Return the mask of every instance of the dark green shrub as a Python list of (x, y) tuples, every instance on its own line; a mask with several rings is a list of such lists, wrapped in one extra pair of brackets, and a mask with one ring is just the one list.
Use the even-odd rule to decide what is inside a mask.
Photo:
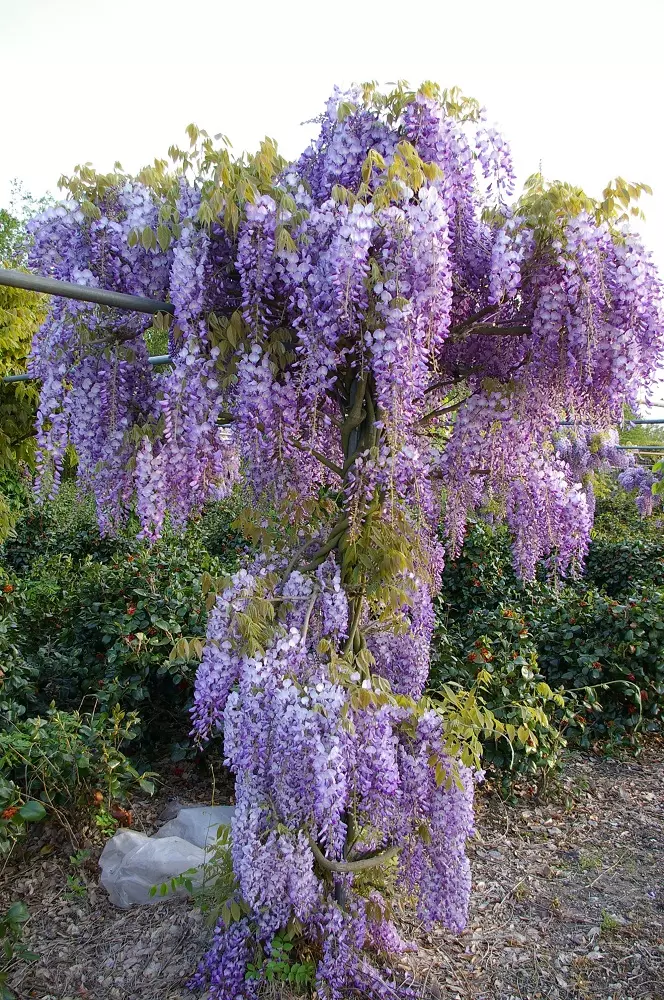
[(443, 576), (441, 593), (439, 599), (440, 615), (445, 615), (448, 621), (455, 621), (466, 616), (470, 610), (496, 608), (502, 601), (509, 600), (512, 593), (523, 592), (523, 587), (517, 580), (512, 568), (509, 536), (501, 525), (494, 527), (481, 521), (471, 525), (461, 553), (456, 561), (448, 560)]
[(612, 542), (627, 540), (657, 541), (661, 539), (662, 527), (662, 511), (648, 517), (642, 517), (635, 503), (636, 491), (628, 492), (618, 485), (614, 477), (600, 476), (595, 479), (594, 488), (596, 499), (596, 505), (593, 530), (593, 540), (601, 539)]
[(585, 732), (584, 743), (594, 735), (633, 738), (636, 730), (654, 731), (660, 729), (664, 692), (664, 592), (655, 590), (618, 602), (593, 590), (583, 594), (565, 593), (540, 609), (532, 627), (537, 639), (540, 665), (550, 684), (580, 691), (584, 697), (585, 713), (580, 719), (583, 725), (592, 724), (592, 729)]
[(169, 656), (180, 639), (204, 639), (207, 614), (201, 583), (202, 572), (218, 573), (221, 567), (200, 546), (170, 539), (149, 548), (135, 545), (133, 551), (118, 556), (117, 561), (90, 570), (79, 583), (69, 602), (69, 614), (63, 626), (61, 643), (75, 650), (78, 664), (89, 690), (95, 690), (102, 704), (111, 705), (119, 702), (128, 707), (143, 706), (149, 721), (157, 714), (161, 731), (170, 719), (180, 726), (190, 698), (198, 660), (193, 643), (192, 656)]
[(645, 586), (656, 588), (664, 588), (664, 537), (658, 541), (639, 538), (629, 538), (618, 540), (611, 540), (601, 537), (593, 540), (589, 550), (586, 566), (585, 579), (612, 598), (625, 597)]
[[(127, 709), (140, 707), (147, 728), (155, 721), (161, 737), (169, 727), (189, 732), (187, 711), (208, 618), (200, 581), (205, 571), (217, 576), (223, 569), (220, 560), (206, 552), (198, 525), (181, 538), (168, 535), (153, 547), (133, 538), (123, 538), (102, 558), (87, 551), (87, 544), (61, 552), (49, 540), (45, 552), (33, 558), (28, 572), (11, 576), (11, 602), (6, 601), (16, 617), (21, 653), (38, 674), (36, 707), (43, 711), (53, 700), (65, 710), (77, 707), (82, 697), (93, 693), (105, 708), (121, 702)], [(230, 551), (229, 560), (232, 566), (237, 549)], [(170, 656), (175, 645), (179, 643), (178, 656)], [(59, 531), (57, 539), (72, 539)]]
[(15, 961), (32, 962), (36, 961), (39, 956), (28, 949), (23, 938), (23, 927), (30, 917), (24, 902), (16, 901), (4, 912), (0, 912), (0, 1000), (15, 1000), (15, 993), (6, 986), (10, 968)]
[(563, 731), (573, 712), (562, 694), (551, 690), (539, 668), (535, 644), (520, 609), (502, 605), (497, 610), (471, 611), (466, 618), (464, 629), (438, 627), (429, 685), (433, 691), (444, 684), (455, 683), (468, 690), (477, 684), (477, 697), (483, 709), (489, 709), (505, 727), (509, 737), (485, 740), (483, 762), (489, 771), (496, 773), (504, 791), (508, 791), (518, 775), (530, 776), (540, 784), (559, 765), (561, 752), (566, 744)]
[(37, 670), (35, 666), (27, 662), (16, 645), (17, 635), (16, 623), (12, 617), (0, 618), (0, 729), (18, 721), (25, 715), (29, 707), (35, 700), (35, 686), (37, 678)]
[(74, 482), (66, 482), (62, 486), (56, 498), (40, 507), (31, 499), (16, 524), (12, 535), (0, 550), (0, 561), (8, 570), (24, 575), (30, 573), (35, 562), (55, 556), (70, 557), (74, 563), (89, 557), (97, 561), (105, 561), (125, 543), (125, 539), (104, 538), (100, 535), (95, 516), (94, 504), (90, 498), (80, 495)]
[[(2, 765), (0, 763), (0, 857), (6, 857), (11, 851), (16, 842), (25, 835), (28, 825), (33, 822), (38, 822), (44, 819), (47, 814), (44, 804), (37, 800), (24, 801), (19, 788), (17, 784), (3, 773)], [(0, 733), (0, 740), (4, 735)]]
[(246, 540), (240, 531), (234, 527), (234, 522), (240, 511), (242, 504), (242, 496), (235, 494), (224, 501), (212, 502), (206, 505), (196, 526), (191, 529), (198, 535), (204, 548), (212, 555), (218, 557), (223, 560), (225, 568), (232, 569), (242, 553), (246, 550), (247, 544)]

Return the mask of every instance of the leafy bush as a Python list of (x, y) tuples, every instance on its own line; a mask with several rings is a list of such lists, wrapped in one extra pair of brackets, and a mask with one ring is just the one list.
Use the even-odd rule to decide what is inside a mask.
[(239, 557), (246, 548), (247, 543), (241, 531), (233, 525), (242, 507), (243, 497), (237, 492), (226, 500), (208, 503), (205, 507), (195, 530), (204, 548), (212, 555), (223, 559), (224, 565), (229, 570), (234, 569)]
[[(518, 656), (527, 654), (511, 646), (514, 636), (504, 622), (499, 621), (501, 602), (514, 611), (528, 632), (528, 651), (536, 653), (538, 670), (552, 688), (563, 687), (579, 703), (574, 718), (570, 718), (571, 700), (567, 711), (566, 737), (587, 746), (598, 737), (634, 742), (636, 733), (660, 728), (664, 700), (664, 544), (653, 518), (641, 519), (631, 496), (608, 481), (599, 481), (596, 525), (585, 576), (559, 588), (541, 579), (525, 587), (514, 578), (504, 529), (479, 522), (472, 527), (460, 558), (446, 566), (438, 609), (439, 633), (431, 682), (453, 677), (466, 686), (473, 674), (464, 658), (474, 653), (474, 643), (480, 640), (493, 656), (497, 635)], [(501, 697), (515, 702), (527, 697), (527, 691), (515, 692), (510, 683), (485, 695), (498, 718)], [(543, 762), (533, 755), (528, 762), (538, 767)]]
[(2, 765), (0, 763), (0, 857), (8, 855), (17, 841), (25, 834), (29, 823), (42, 821), (47, 815), (44, 805), (39, 801), (33, 800), (23, 801), (20, 790), (16, 783), (3, 775)]
[(0, 1000), (14, 1000), (16, 994), (6, 986), (9, 970), (14, 961), (35, 962), (39, 956), (29, 950), (23, 940), (23, 928), (29, 917), (29, 912), (23, 902), (17, 901), (12, 903), (4, 914), (0, 914)]
[(501, 602), (525, 591), (524, 585), (518, 581), (512, 569), (509, 537), (502, 526), (495, 527), (478, 520), (470, 529), (459, 557), (454, 561), (448, 561), (443, 575), (442, 588), (438, 601), (441, 615), (451, 622), (462, 619), (471, 611), (478, 609), (496, 609)]
[(127, 714), (117, 707), (110, 713), (66, 713), (53, 708), (43, 717), (35, 717), (0, 730), (0, 853), (7, 853), (22, 834), (28, 821), (41, 819), (48, 812), (67, 826), (78, 825), (100, 809), (126, 797), (137, 786), (152, 794), (154, 787), (148, 776), (139, 774), (124, 754), (123, 747), (135, 737), (138, 724), (136, 712)]
[(661, 516), (642, 517), (635, 502), (635, 493), (627, 491), (618, 485), (614, 479), (607, 476), (596, 476), (594, 483), (594, 489), (596, 500), (596, 506), (593, 530), (593, 540), (617, 541), (638, 539), (646, 541), (656, 541), (660, 539), (662, 526)]
[(97, 693), (101, 702), (107, 705), (118, 703), (133, 707), (149, 703), (153, 713), (159, 712), (159, 726), (185, 708), (191, 692), (200, 649), (195, 642), (181, 655), (170, 657), (174, 647), (182, 638), (202, 640), (205, 633), (207, 613), (200, 580), (204, 571), (218, 572), (219, 567), (200, 546), (169, 539), (149, 549), (136, 543), (131, 552), (118, 554), (116, 560), (106, 565), (93, 564), (84, 567), (83, 577), (67, 596), (67, 612), (62, 625), (59, 647), (75, 650), (83, 687)]
[[(99, 552), (86, 551), (92, 532), (87, 532), (77, 552), (67, 543), (64, 552), (51, 545), (44, 554), (32, 559), (29, 572), (13, 578), (11, 601), (21, 639), (21, 652), (38, 673), (38, 708), (43, 709), (53, 700), (62, 708), (75, 708), (86, 694), (94, 694), (106, 708), (121, 702), (127, 708), (141, 708), (146, 726), (157, 720), (161, 735), (167, 723), (189, 730), (187, 711), (206, 626), (207, 610), (200, 582), (205, 571), (217, 574), (223, 569), (218, 558), (208, 555), (196, 527), (183, 538), (170, 536), (151, 547), (134, 538), (124, 538), (101, 560)], [(57, 538), (72, 541), (72, 536), (57, 532)]]
[(496, 610), (469, 612), (465, 630), (439, 627), (431, 672), (430, 685), (434, 690), (444, 684), (455, 683), (473, 690), (483, 709), (490, 710), (504, 728), (504, 734), (484, 739), (484, 765), (498, 776), (504, 791), (508, 791), (517, 775), (534, 776), (540, 784), (557, 765), (566, 742), (562, 732), (572, 714), (570, 706), (561, 692), (552, 690), (540, 670), (533, 638), (519, 609), (502, 605)]
[(551, 684), (583, 691), (586, 713), (579, 720), (584, 726), (592, 722), (592, 731), (586, 733), (582, 742), (587, 742), (595, 734), (633, 739), (636, 729), (655, 730), (660, 728), (664, 695), (664, 592), (652, 590), (620, 602), (592, 590), (584, 594), (565, 593), (540, 609), (538, 620), (532, 625), (537, 637), (541, 668)]
[(16, 624), (12, 617), (0, 618), (0, 729), (18, 721), (26, 712), (30, 703), (34, 702), (37, 671), (34, 665), (28, 663), (21, 654), (16, 644)]
[(639, 538), (631, 538), (616, 540), (597, 538), (591, 545), (588, 556), (585, 575), (586, 579), (611, 597), (624, 597), (645, 586), (656, 588), (664, 588), (664, 540), (652, 541)]
[(43, 505), (37, 505), (31, 497), (26, 504), (12, 534), (0, 551), (0, 562), (10, 571), (24, 575), (32, 574), (34, 565), (54, 557), (70, 557), (74, 564), (88, 557), (101, 562), (108, 560), (119, 549), (128, 544), (128, 539), (119, 538), (113, 539), (102, 537), (99, 532), (92, 499), (80, 493), (75, 482), (69, 481), (62, 484), (56, 498)]

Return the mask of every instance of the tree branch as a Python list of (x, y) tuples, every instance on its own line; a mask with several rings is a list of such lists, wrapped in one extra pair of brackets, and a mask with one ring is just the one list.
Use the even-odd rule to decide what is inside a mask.
[(37, 435), (37, 431), (38, 430), (34, 429), (18, 438), (9, 442), (9, 447), (14, 447), (19, 444), (28, 439)]
[(314, 569), (323, 562), (326, 556), (337, 546), (340, 539), (348, 527), (350, 522), (349, 517), (345, 516), (334, 526), (328, 539), (314, 554), (309, 562), (303, 568), (303, 572), (309, 572)]
[(107, 347), (121, 344), (136, 339), (141, 336), (141, 331), (117, 331), (107, 337), (92, 341), (85, 342), (83, 346), (88, 347), (104, 346)]
[(326, 858), (314, 840), (310, 837), (309, 842), (316, 861), (323, 869), (329, 872), (343, 874), (350, 874), (367, 870), (384, 865), (398, 855), (402, 848), (398, 846), (394, 846), (386, 850), (360, 860), (335, 862)]
[[(476, 326), (471, 327), (465, 332), (468, 337), (474, 337), (476, 333), (480, 337), (523, 337), (532, 332), (529, 326), (494, 326), (490, 323), (480, 323)], [(462, 339), (458, 336), (452, 339), (456, 340)]]
[(291, 442), (294, 446), (303, 452), (311, 455), (317, 459), (322, 464), (343, 479), (344, 473), (343, 469), (320, 452), (315, 449), (308, 446), (302, 442), (293, 439)]
[(457, 384), (463, 381), (471, 375), (479, 373), (483, 370), (483, 366), (476, 366), (465, 370), (459, 371), (454, 377), (446, 379), (442, 379), (430, 386), (425, 391), (425, 395), (436, 391), (447, 386)]
[(425, 425), (427, 424), (437, 417), (453, 412), (459, 409), (470, 397), (470, 395), (465, 397), (461, 400), (454, 404), (431, 411), (417, 421), (417, 425)]
[(310, 622), (311, 616), (317, 599), (320, 593), (320, 587), (314, 587), (308, 607), (304, 619), (302, 631), (302, 646), (305, 644)]
[(531, 333), (530, 327), (522, 326), (506, 326), (502, 327), (489, 324), (480, 324), (470, 329), (469, 335), (508, 336), (524, 336)]
[(349, 635), (343, 651), (344, 655), (345, 655), (352, 650), (360, 619), (363, 605), (363, 596), (361, 595), (355, 599), (355, 605)]
[(497, 305), (492, 305), (483, 308), (465, 320), (450, 328), (450, 337), (456, 337), (464, 332), (482, 320), (498, 311), (500, 307)]

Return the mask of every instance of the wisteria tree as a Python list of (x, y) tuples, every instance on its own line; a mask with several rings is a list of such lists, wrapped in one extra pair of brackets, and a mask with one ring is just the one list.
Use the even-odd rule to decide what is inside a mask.
[(222, 1000), (257, 996), (262, 959), (278, 932), (294, 933), (314, 964), (320, 997), (410, 995), (385, 972), (385, 957), (406, 948), (389, 916), (394, 887), (411, 897), (419, 919), (459, 929), (465, 924), (471, 883), (464, 843), (473, 829), (474, 758), (459, 721), (438, 699), (425, 696), (435, 596), (445, 556), (459, 553), (469, 512), (486, 508), (504, 515), (513, 533), (515, 565), (527, 579), (543, 559), (553, 575), (573, 572), (584, 563), (592, 513), (576, 472), (552, 440), (561, 420), (584, 421), (601, 430), (616, 421), (663, 358), (662, 289), (648, 254), (626, 224), (643, 187), (617, 180), (597, 202), (568, 184), (532, 177), (516, 201), (510, 149), (475, 102), (427, 83), (417, 93), (402, 86), (384, 95), (374, 84), (334, 93), (319, 120), (319, 136), (293, 164), (282, 159), (269, 139), (254, 156), (233, 158), (226, 141), (189, 127), (191, 146), (131, 178), (120, 170), (102, 177), (86, 166), (64, 181), (71, 197), (35, 223), (32, 267), (55, 277), (165, 299), (176, 307), (168, 332), (172, 371), (156, 374), (147, 362), (145, 319), (59, 299), (34, 344), (31, 371), (42, 380), (39, 430), (41, 487), (56, 488), (65, 447), (75, 446), (82, 483), (95, 492), (101, 529), (113, 532), (134, 506), (147, 540), (158, 536), (166, 518), (176, 530), (211, 496), (224, 495), (241, 475), (252, 501), (243, 521), (256, 546), (246, 566), (211, 589), (209, 629), (196, 684), (194, 727), (199, 740), (223, 729), (225, 760), (235, 775), (237, 807), (231, 836), (237, 890), (196, 980)]

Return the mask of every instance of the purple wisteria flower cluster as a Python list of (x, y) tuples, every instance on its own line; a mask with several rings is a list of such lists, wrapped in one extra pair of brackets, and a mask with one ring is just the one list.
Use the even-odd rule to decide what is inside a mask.
[[(170, 372), (154, 371), (147, 362), (146, 319), (58, 299), (32, 348), (31, 371), (43, 381), (38, 423), (41, 485), (57, 488), (67, 445), (77, 450), (79, 473), (96, 497), (100, 526), (111, 533), (133, 509), (148, 540), (160, 535), (166, 520), (181, 528), (209, 497), (223, 496), (241, 476), (248, 504), (245, 517), (259, 552), (233, 577), (218, 584), (196, 688), (193, 722), (199, 740), (222, 731), (226, 764), (235, 774), (237, 807), (233, 831), (236, 919), (220, 924), (196, 979), (218, 1000), (257, 996), (261, 965), (277, 933), (293, 933), (315, 965), (318, 996), (412, 997), (411, 986), (393, 981), (384, 958), (403, 949), (389, 904), (396, 891), (411, 899), (421, 921), (461, 929), (466, 919), (471, 878), (464, 843), (473, 830), (473, 770), (450, 752), (444, 711), (425, 695), (435, 599), (445, 558), (459, 553), (471, 511), (503, 514), (512, 530), (515, 569), (531, 578), (539, 561), (563, 576), (583, 566), (594, 511), (587, 475), (613, 446), (608, 430), (664, 360), (663, 288), (647, 252), (604, 202), (536, 176), (516, 201), (510, 148), (475, 102), (428, 84), (383, 94), (372, 84), (334, 92), (320, 118), (319, 136), (293, 164), (282, 160), (268, 139), (255, 156), (237, 158), (191, 127), (192, 149), (133, 178), (82, 171), (70, 184), (71, 198), (36, 221), (31, 265), (44, 274), (171, 301), (175, 312), (169, 331)], [(580, 431), (560, 437), (561, 421), (595, 428), (605, 442), (598, 447)]]
[(662, 483), (662, 472), (661, 465), (656, 466), (659, 470), (640, 465), (635, 465), (621, 472), (617, 480), (625, 490), (636, 492), (635, 502), (641, 515), (645, 517), (651, 515), (655, 509), (661, 507), (662, 501), (662, 493), (654, 493), (652, 488)]

